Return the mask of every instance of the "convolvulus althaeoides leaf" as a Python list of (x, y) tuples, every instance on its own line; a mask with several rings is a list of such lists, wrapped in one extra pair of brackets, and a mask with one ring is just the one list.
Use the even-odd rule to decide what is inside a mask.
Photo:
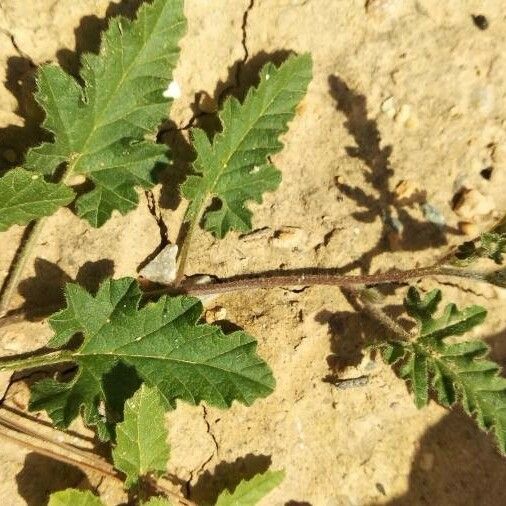
[(99, 55), (86, 54), (82, 57), (81, 84), (55, 64), (43, 65), (38, 72), (36, 97), (46, 114), (43, 126), (53, 134), (54, 139), (30, 150), (26, 158), (26, 168), (42, 174), (51, 174), (63, 163), (67, 165), (63, 182), (69, 182), (74, 174), (84, 175), (94, 186), (93, 190), (79, 197), (76, 202), (78, 214), (97, 227), (103, 225), (115, 209), (124, 214), (138, 206), (138, 197), (134, 187), (149, 188), (153, 183), (153, 170), (157, 164), (167, 163), (167, 147), (153, 141), (158, 126), (168, 113), (171, 100), (164, 95), (179, 55), (178, 43), (186, 28), (181, 0), (154, 0), (141, 6), (134, 22), (122, 17), (112, 18), (103, 37)]
[(0, 231), (6, 230), (14, 224), (24, 225), (35, 219), (53, 214), (57, 209), (70, 203), (74, 198), (74, 192), (63, 184), (55, 184), (46, 182), (42, 176), (20, 168), (16, 168), (6, 173), (0, 180)]
[(283, 481), (285, 475), (284, 471), (268, 471), (258, 474), (249, 480), (244, 480), (239, 483), (232, 493), (227, 489), (219, 495), (215, 506), (254, 506)]
[(169, 455), (169, 447), (167, 441), (168, 434), (164, 424), (165, 409), (157, 389), (142, 385), (138, 391), (125, 403), (124, 420), (116, 426), (116, 445), (112, 452), (114, 466), (126, 474), (125, 487), (128, 488), (137, 483), (139, 477), (149, 473), (160, 474), (165, 471)]
[(203, 401), (222, 408), (229, 407), (234, 399), (249, 406), (256, 398), (268, 396), (273, 390), (275, 382), (269, 367), (256, 353), (256, 340), (241, 330), (226, 335), (218, 326), (198, 323), (203, 311), (200, 300), (189, 296), (161, 297), (158, 301), (139, 308), (141, 293), (136, 281), (130, 278), (104, 281), (94, 297), (76, 284), (68, 284), (65, 291), (67, 307), (52, 317), (49, 321), (56, 334), (49, 344), (53, 347), (65, 345), (76, 333), (84, 336), (82, 344), (68, 358), (79, 367), (75, 375), (68, 383), (46, 378), (33, 386), (30, 406), (31, 410), (46, 410), (57, 427), (64, 428), (82, 411), (85, 423), (97, 426), (100, 436), (105, 439), (111, 436), (110, 411), (119, 404), (132, 394), (117, 387), (128, 383), (133, 371), (148, 387), (157, 387), (165, 408), (174, 407), (178, 398), (193, 404)]
[(502, 453), (506, 453), (506, 379), (499, 375), (500, 367), (486, 358), (488, 347), (483, 341), (468, 341), (447, 343), (445, 339), (451, 336), (460, 336), (482, 322), (486, 315), (485, 309), (479, 306), (471, 306), (459, 311), (454, 304), (448, 304), (439, 317), (434, 317), (441, 295), (440, 290), (433, 290), (422, 298), (417, 290), (411, 286), (405, 301), (406, 310), (419, 322), (419, 333), (412, 341), (392, 340), (378, 345), (386, 362), (393, 365), (399, 364), (399, 374), (410, 384), (417, 406), (421, 407), (427, 404), (429, 397), (429, 388), (433, 389), (439, 402), (446, 407), (460, 402), (468, 414), (473, 415), (483, 430), (493, 430), (496, 441)]
[[(268, 160), (268, 156), (279, 152), (283, 146), (278, 137), (288, 130), (288, 122), (294, 117), (297, 106), (304, 96), (312, 75), (312, 62), (309, 54), (292, 56), (278, 67), (271, 63), (264, 66), (258, 87), (250, 89), (242, 104), (234, 97), (227, 98), (219, 115), (223, 131), (216, 135), (211, 143), (204, 131), (195, 128), (192, 132), (197, 158), (194, 164), (195, 175), (189, 176), (182, 187), (182, 193), (190, 202), (185, 218), (188, 223), (198, 221), (204, 212), (204, 227), (218, 237), (224, 237), (231, 229), (245, 232), (251, 229), (251, 211), (245, 206), (248, 201), (262, 202), (263, 193), (275, 190), (281, 181), (281, 173)], [(219, 198), (221, 205), (218, 210), (205, 211), (212, 198)]]

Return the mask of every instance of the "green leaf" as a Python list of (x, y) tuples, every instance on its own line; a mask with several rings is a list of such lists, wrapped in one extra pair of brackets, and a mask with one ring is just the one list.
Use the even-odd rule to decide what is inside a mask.
[(124, 421), (116, 426), (117, 443), (112, 453), (115, 467), (126, 475), (125, 487), (129, 488), (137, 482), (139, 477), (151, 473), (163, 473), (166, 469), (167, 462), (169, 457), (169, 447), (166, 441), (168, 436), (164, 423), (165, 408), (156, 389), (142, 386), (125, 405)]
[(267, 471), (261, 474), (258, 474), (248, 481), (243, 480), (235, 489), (233, 492), (226, 490), (219, 495), (215, 506), (254, 506), (265, 496), (282, 482), (285, 476), (285, 471)]
[(68, 489), (63, 491), (59, 491), (51, 494), (49, 501), (48, 506), (104, 506), (104, 505), (100, 498), (94, 495), (89, 491), (82, 491), (75, 489)]
[(495, 233), (489, 232), (481, 234), (481, 245), (485, 252), (487, 257), (493, 260), (497, 264), (502, 264), (503, 254), (506, 253), (506, 233)]
[(6, 173), (0, 180), (0, 231), (6, 230), (13, 224), (24, 225), (35, 219), (52, 214), (61, 207), (70, 203), (74, 197), (74, 191), (62, 184), (55, 184), (46, 182), (43, 177), (20, 168), (16, 168)]
[(147, 502), (143, 502), (141, 506), (171, 506), (172, 504), (170, 501), (164, 498), (160, 497), (151, 497)]
[(134, 187), (149, 188), (153, 183), (153, 170), (158, 164), (167, 162), (165, 146), (156, 144), (147, 137), (154, 138), (158, 126), (167, 115), (171, 100), (163, 97), (179, 55), (178, 42), (186, 29), (181, 0), (154, 0), (141, 6), (134, 22), (120, 16), (112, 19), (104, 35), (99, 55), (87, 54), (83, 55), (81, 76), (84, 86), (55, 65), (45, 65), (40, 69), (37, 79), (38, 91), (36, 97), (46, 114), (44, 127), (54, 134), (54, 142), (43, 144), (29, 151), (26, 160), (26, 168), (45, 174), (52, 174), (61, 163), (67, 163), (66, 182), (74, 174), (83, 174), (95, 185), (93, 190), (77, 199), (78, 214), (97, 227), (103, 225), (115, 209), (124, 214), (138, 206), (138, 197)]
[(481, 234), (479, 240), (465, 242), (460, 245), (455, 255), (455, 264), (464, 267), (469, 265), (473, 262), (480, 258), (489, 258), (499, 265), (503, 263), (503, 256), (506, 252), (506, 233), (493, 231)]
[(485, 276), (486, 281), (492, 284), (501, 288), (506, 288), (506, 268), (503, 268), (496, 271), (489, 273)]
[[(281, 173), (268, 161), (268, 157), (280, 151), (284, 145), (277, 138), (288, 130), (288, 122), (293, 118), (297, 105), (304, 96), (312, 75), (312, 63), (309, 53), (299, 56), (292, 56), (277, 68), (271, 63), (265, 65), (261, 72), (260, 85), (255, 89), (251, 89), (242, 104), (234, 96), (227, 99), (220, 114), (223, 129), (211, 143), (204, 132), (198, 129), (193, 129), (193, 139), (197, 157), (194, 165), (195, 175), (189, 176), (182, 187), (182, 193), (190, 202), (185, 219), (191, 223), (198, 222), (204, 212), (204, 228), (221, 238), (232, 229), (244, 232), (251, 230), (251, 211), (245, 206), (248, 201), (262, 202), (263, 193), (277, 189), (281, 179)], [(213, 198), (218, 198), (222, 204), (219, 210), (203, 212)]]
[(506, 379), (500, 376), (500, 367), (486, 358), (489, 350), (487, 345), (481, 341), (445, 342), (446, 338), (463, 334), (483, 322), (486, 316), (486, 310), (478, 306), (472, 306), (459, 311), (454, 304), (448, 304), (439, 317), (433, 318), (442, 295), (439, 290), (433, 290), (422, 299), (416, 288), (410, 287), (405, 303), (408, 312), (419, 321), (419, 335), (412, 341), (391, 341), (378, 345), (387, 364), (400, 364), (399, 375), (410, 383), (418, 408), (427, 405), (429, 383), (441, 404), (449, 407), (459, 401), (467, 413), (475, 417), (480, 428), (486, 431), (493, 430), (500, 451), (506, 454)]
[(125, 370), (133, 368), (139, 379), (151, 387), (157, 387), (165, 407), (174, 407), (178, 398), (193, 404), (203, 401), (221, 408), (229, 407), (234, 399), (249, 406), (255, 399), (269, 395), (274, 387), (274, 379), (266, 363), (256, 355), (256, 340), (244, 332), (238, 331), (225, 335), (218, 326), (197, 323), (204, 309), (198, 299), (186, 296), (162, 297), (156, 302), (138, 308), (141, 295), (135, 279), (105, 280), (94, 297), (75, 284), (66, 285), (65, 294), (68, 307), (51, 317), (50, 323), (56, 334), (50, 342), (52, 346), (65, 344), (74, 334), (83, 334), (83, 342), (77, 350), (67, 352), (69, 361), (76, 363), (78, 369), (72, 380), (66, 383), (47, 378), (33, 385), (30, 406), (31, 410), (46, 410), (57, 427), (66, 428), (82, 409), (85, 423), (97, 426), (101, 438), (111, 437), (111, 423), (117, 414), (110, 414), (112, 407), (119, 405), (117, 384), (125, 382)]

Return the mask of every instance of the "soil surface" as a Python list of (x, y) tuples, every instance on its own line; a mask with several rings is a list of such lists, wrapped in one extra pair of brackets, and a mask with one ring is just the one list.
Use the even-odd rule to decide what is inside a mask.
[[(281, 62), (290, 51), (313, 53), (315, 78), (284, 139), (285, 149), (273, 159), (284, 175), (281, 187), (253, 208), (255, 234), (243, 238), (231, 233), (222, 242), (201, 231), (196, 238), (187, 273), (207, 273), (219, 276), (309, 266), (338, 267), (349, 274), (423, 265), (486, 227), (506, 209), (506, 15), (501, 1), (486, 0), (187, 0), (185, 9), (189, 24), (175, 76), (183, 95), (174, 104), (165, 140), (172, 148), (177, 161), (153, 192), (173, 241), (185, 206), (174, 189), (189, 170), (188, 130), (181, 130), (198, 110), (196, 97), (203, 92), (217, 99), (227, 87), (240, 96), (257, 79), (259, 67), (267, 61)], [(506, 461), (498, 455), (493, 443), (459, 408), (450, 412), (434, 404), (417, 411), (405, 385), (378, 359), (363, 353), (362, 346), (387, 332), (358, 312), (339, 289), (323, 288), (258, 290), (219, 297), (208, 304), (206, 317), (237, 325), (258, 338), (259, 352), (272, 367), (278, 384), (274, 394), (248, 408), (235, 404), (229, 411), (183, 405), (167, 416), (172, 451), (168, 469), (194, 501), (211, 501), (220, 490), (269, 467), (286, 470), (286, 481), (261, 504), (278, 506), (447, 505), (506, 505)], [(32, 98), (36, 65), (53, 60), (76, 74), (82, 51), (96, 51), (107, 16), (135, 12), (136, 1), (80, 0), (0, 0), (0, 165), (5, 168), (22, 162), (26, 148), (41, 139), (40, 114)], [(63, 283), (74, 278), (93, 290), (105, 276), (135, 276), (139, 266), (160, 244), (160, 230), (142, 193), (139, 209), (125, 216), (116, 215), (101, 229), (93, 229), (65, 208), (49, 219), (12, 308), (24, 305), (28, 316), (0, 329), (0, 354), (16, 354), (42, 346), (52, 333), (37, 308), (61, 304)], [(118, 484), (2, 441), (0, 448), (0, 495), (10, 506), (47, 504), (48, 492), (74, 486), (95, 490), (110, 506), (127, 500)], [(446, 299), (462, 304), (481, 304), (489, 310), (489, 318), (472, 336), (484, 336), (498, 362), (506, 362), (505, 292), (488, 286), (448, 280), (443, 287)], [(18, 226), (0, 235), (0, 282), (5, 277), (24, 229)], [(22, 409), (27, 405), (27, 386), (19, 379), (10, 383), (4, 402)], [(398, 314), (405, 287), (386, 293), (390, 312)], [(418, 283), (423, 291), (441, 285), (434, 278)], [(207, 127), (212, 119), (204, 115), (199, 122)], [(9, 376), (3, 376), (2, 391), (9, 385)], [(336, 380), (365, 377), (345, 384)], [(86, 432), (77, 422), (73, 429)]]

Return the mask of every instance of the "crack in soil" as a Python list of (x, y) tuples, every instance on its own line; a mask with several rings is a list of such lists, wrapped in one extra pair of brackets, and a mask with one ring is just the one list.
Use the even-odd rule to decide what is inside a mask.
[(148, 210), (153, 217), (159, 229), (160, 237), (160, 242), (159, 249), (160, 251), (169, 244), (168, 227), (163, 218), (160, 210), (157, 204), (152, 190), (146, 190), (145, 194), (147, 201)]
[[(36, 68), (37, 66), (31, 57), (25, 52), (21, 48), (18, 44), (15, 37), (13, 33), (8, 30), (4, 28), (0, 27), (0, 32), (7, 36), (10, 40), (13, 47), (17, 54), (28, 61), (31, 67)], [(0, 3), (0, 9), (4, 10), (3, 9)]]
[[(241, 80), (241, 74), (244, 67), (249, 58), (249, 50), (247, 44), (248, 32), (248, 23), (249, 15), (255, 5), (256, 0), (251, 0), (243, 13), (241, 27), (241, 45), (243, 49), (243, 58), (237, 63), (233, 82), (224, 88), (216, 99), (218, 106), (222, 104), (223, 100), (229, 95), (231, 91), (239, 87)], [(160, 130), (158, 134), (159, 136), (165, 133), (173, 131), (184, 131), (189, 129), (194, 126), (195, 122), (200, 118), (206, 116), (211, 116), (217, 114), (200, 111), (193, 114), (186, 124), (182, 126), (169, 128)]]
[(457, 283), (446, 281), (439, 281), (439, 284), (450, 287), (455, 288), (462, 292), (471, 294), (475, 296), (483, 298), (487, 300), (489, 298), (482, 293), (479, 293), (473, 290), (472, 288), (468, 287), (464, 287), (461, 285)]
[(209, 462), (218, 454), (219, 448), (218, 442), (214, 434), (211, 429), (211, 425), (207, 418), (208, 414), (207, 409), (204, 405), (202, 405), (203, 413), (203, 419), (206, 425), (207, 434), (209, 435), (214, 445), (214, 449), (208, 457), (194, 470), (190, 471), (190, 475), (189, 479), (185, 483), (185, 489), (186, 493), (185, 495), (189, 500), (191, 497), (191, 482), (193, 481), (194, 477), (200, 475), (206, 467)]

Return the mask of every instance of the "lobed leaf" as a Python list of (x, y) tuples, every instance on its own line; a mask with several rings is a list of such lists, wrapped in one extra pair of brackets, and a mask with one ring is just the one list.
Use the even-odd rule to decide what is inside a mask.
[(29, 151), (26, 158), (26, 168), (44, 174), (52, 174), (63, 162), (68, 165), (66, 180), (73, 174), (83, 174), (94, 184), (94, 189), (77, 199), (77, 213), (96, 227), (103, 225), (115, 209), (124, 214), (138, 206), (138, 197), (134, 187), (149, 188), (153, 183), (153, 170), (158, 164), (167, 162), (166, 147), (147, 139), (155, 136), (158, 125), (166, 117), (171, 100), (164, 96), (179, 54), (178, 42), (186, 28), (182, 0), (154, 0), (141, 6), (134, 22), (122, 17), (112, 18), (103, 38), (99, 55), (84, 54), (81, 75), (83, 86), (56, 65), (42, 65), (37, 78), (38, 91), (36, 97), (46, 114), (43, 126), (54, 135), (54, 142), (45, 143)]
[(215, 506), (254, 506), (264, 497), (282, 482), (285, 476), (285, 471), (267, 471), (261, 474), (258, 474), (248, 481), (244, 480), (239, 483), (233, 492), (226, 490), (219, 495)]
[(30, 403), (30, 410), (46, 410), (57, 427), (65, 429), (82, 410), (85, 423), (97, 426), (101, 438), (106, 439), (112, 436), (110, 424), (122, 415), (116, 411), (132, 393), (131, 388), (137, 389), (140, 381), (158, 389), (165, 407), (174, 407), (177, 398), (195, 404), (203, 401), (222, 408), (229, 407), (234, 399), (249, 406), (255, 399), (269, 395), (274, 387), (274, 379), (266, 363), (256, 355), (256, 341), (244, 332), (238, 331), (225, 335), (218, 326), (197, 323), (203, 311), (201, 302), (195, 298), (186, 296), (162, 297), (155, 303), (151, 303), (139, 308), (140, 292), (135, 279), (105, 280), (94, 297), (76, 284), (68, 284), (65, 290), (67, 307), (52, 317), (49, 321), (56, 334), (50, 343), (53, 347), (65, 345), (75, 334), (83, 334), (83, 341), (77, 350), (69, 353), (69, 359), (77, 364), (78, 370), (70, 382), (60, 382), (49, 378), (33, 385)]
[(448, 304), (439, 318), (433, 318), (442, 295), (439, 290), (434, 290), (422, 298), (416, 289), (411, 286), (405, 301), (405, 305), (409, 313), (419, 321), (419, 335), (412, 341), (390, 341), (379, 345), (384, 360), (391, 365), (400, 364), (399, 373), (410, 384), (417, 407), (426, 406), (429, 398), (429, 387), (433, 389), (440, 404), (449, 407), (459, 401), (467, 413), (475, 417), (480, 428), (486, 431), (493, 430), (500, 451), (506, 454), (506, 379), (500, 376), (500, 367), (486, 358), (489, 350), (487, 345), (481, 341), (445, 342), (446, 338), (463, 334), (482, 322), (486, 316), (486, 310), (478, 306), (472, 306), (459, 311), (454, 304)]
[(31, 221), (52, 214), (61, 207), (70, 203), (74, 198), (74, 191), (62, 184), (57, 184), (46, 182), (43, 177), (20, 168), (15, 168), (0, 178), (0, 231), (6, 230), (14, 224), (25, 225)]
[[(189, 176), (182, 187), (182, 193), (190, 202), (185, 218), (187, 222), (199, 221), (204, 211), (204, 227), (218, 237), (222, 237), (232, 230), (244, 232), (251, 230), (251, 211), (245, 206), (248, 201), (262, 202), (263, 193), (275, 190), (281, 181), (281, 174), (268, 160), (268, 156), (279, 152), (283, 146), (278, 137), (287, 130), (289, 121), (294, 117), (296, 107), (304, 96), (311, 78), (312, 64), (310, 54), (291, 57), (278, 67), (269, 62), (262, 70), (260, 84), (256, 89), (251, 89), (242, 104), (234, 96), (227, 99), (219, 116), (223, 129), (211, 143), (204, 131), (197, 129), (192, 130), (194, 146), (197, 156), (194, 166), (195, 175)], [(220, 209), (203, 211), (212, 198), (218, 198), (221, 204)]]
[(166, 441), (168, 436), (164, 423), (165, 410), (157, 389), (143, 386), (125, 404), (124, 421), (116, 425), (116, 445), (112, 452), (113, 459), (115, 467), (126, 474), (125, 487), (129, 488), (137, 482), (139, 477), (151, 473), (163, 473), (166, 469), (167, 462), (169, 457), (169, 447)]
[(503, 256), (506, 252), (506, 232), (493, 231), (480, 234), (479, 240), (471, 241), (467, 241), (460, 245), (455, 255), (456, 260), (454, 261), (457, 265), (465, 267), (480, 258), (489, 258), (499, 265), (503, 263)]
[(141, 506), (171, 506), (172, 503), (167, 499), (162, 497), (151, 497), (147, 502), (143, 502)]
[(94, 495), (89, 491), (83, 491), (75, 489), (68, 489), (66, 490), (56, 492), (50, 495), (48, 506), (104, 506), (104, 505), (100, 498)]

